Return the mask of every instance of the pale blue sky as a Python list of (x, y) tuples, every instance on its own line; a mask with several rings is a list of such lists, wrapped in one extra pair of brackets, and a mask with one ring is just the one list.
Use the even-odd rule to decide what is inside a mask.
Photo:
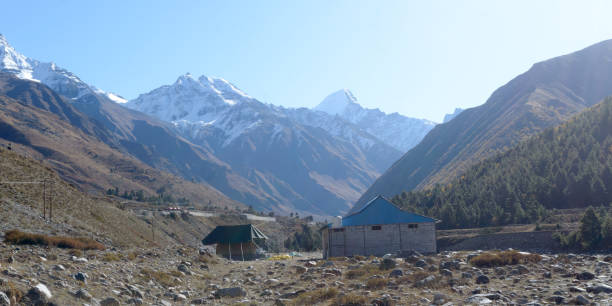
[(337, 0), (307, 1), (42, 1), (5, 1), (1, 3), (0, 31), (17, 50), (32, 58), (54, 62), (78, 75), (86, 82), (130, 98), (176, 80), (178, 76), (187, 72), (225, 78), (252, 96), (264, 102), (287, 106), (314, 106), (330, 93), (341, 88), (349, 88), (364, 106), (437, 121), (456, 107), (470, 107), (482, 104), (495, 89), (526, 70), (535, 62), (571, 52), (612, 37), (611, 1), (377, 1)]

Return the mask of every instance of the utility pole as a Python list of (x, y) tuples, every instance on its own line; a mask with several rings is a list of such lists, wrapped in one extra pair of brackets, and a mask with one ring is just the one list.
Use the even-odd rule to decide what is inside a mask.
[(47, 181), (43, 180), (43, 219), (46, 219), (46, 182)]

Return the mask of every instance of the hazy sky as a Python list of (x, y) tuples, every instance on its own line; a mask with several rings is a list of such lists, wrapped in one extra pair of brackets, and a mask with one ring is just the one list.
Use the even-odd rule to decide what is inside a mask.
[(466, 108), (483, 104), (492, 91), (528, 69), (535, 62), (575, 51), (597, 42), (612, 38), (612, 1), (358, 1), (354, 0), (290, 1), (42, 1), (5, 1), (1, 3), (0, 31), (18, 51), (30, 57), (45, 61), (52, 61), (78, 75), (87, 82), (130, 99), (164, 84), (173, 83), (178, 76), (187, 72), (225, 78), (252, 96), (264, 102), (287, 106), (315, 106), (328, 94), (342, 88), (349, 88), (363, 106), (438, 121), (456, 107)]

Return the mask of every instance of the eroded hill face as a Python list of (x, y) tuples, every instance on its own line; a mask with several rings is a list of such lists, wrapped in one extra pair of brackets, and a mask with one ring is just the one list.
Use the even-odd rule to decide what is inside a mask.
[(466, 110), (449, 122), (437, 126), (425, 137), (421, 143), (407, 153), (380, 177), (359, 200), (356, 207), (360, 206), (376, 195), (392, 196), (405, 191), (430, 187), (437, 183), (447, 183), (475, 163), (498, 152), (506, 150), (520, 141), (567, 120), (587, 107), (591, 106), (612, 93), (612, 63), (608, 59), (612, 54), (612, 41), (605, 41), (580, 51), (536, 64), (530, 70), (514, 79), (494, 92), (487, 102), (481, 106)]
[(126, 153), (120, 144), (125, 140), (106, 129), (99, 122), (89, 119), (61, 97), (44, 85), (30, 81), (17, 79), (9, 75), (1, 75), (0, 80), (0, 137), (5, 143), (12, 143), (17, 151), (39, 160), (44, 160), (45, 164), (53, 168), (63, 179), (88, 192), (94, 191), (99, 193), (109, 188), (120, 187), (121, 191), (141, 190), (148, 195), (156, 195), (159, 190), (189, 199), (196, 205), (202, 205), (210, 203), (220, 207), (245, 207), (231, 200), (210, 186), (194, 183), (153, 168)]

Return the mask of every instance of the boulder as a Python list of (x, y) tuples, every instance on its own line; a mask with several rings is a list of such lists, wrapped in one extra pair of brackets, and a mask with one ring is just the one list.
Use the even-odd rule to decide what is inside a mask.
[(594, 279), (595, 275), (593, 273), (586, 271), (581, 272), (576, 274), (576, 279), (581, 280), (590, 280)]
[(80, 289), (74, 293), (75, 297), (87, 301), (91, 301), (93, 297), (92, 296), (91, 294), (84, 289), (80, 288), (82, 289)]
[(108, 297), (101, 301), (100, 300), (100, 305), (103, 306), (119, 306), (120, 304), (118, 300), (112, 297)]
[(581, 295), (579, 295), (572, 299), (571, 302), (572, 304), (579, 305), (586, 305), (590, 304), (590, 301), (588, 299)]
[(216, 298), (217, 297), (243, 297), (247, 295), (247, 293), (243, 288), (239, 287), (231, 287), (229, 288), (223, 288), (216, 290), (214, 294)]
[(476, 283), (479, 284), (486, 284), (490, 282), (490, 281), (489, 277), (483, 274), (484, 275), (479, 275), (476, 279)]
[(389, 274), (389, 277), (399, 277), (403, 276), (404, 273), (403, 272), (401, 269), (396, 269), (392, 270)]
[(10, 300), (9, 298), (4, 292), (0, 291), (0, 305), (5, 306), (9, 306), (10, 304)]

